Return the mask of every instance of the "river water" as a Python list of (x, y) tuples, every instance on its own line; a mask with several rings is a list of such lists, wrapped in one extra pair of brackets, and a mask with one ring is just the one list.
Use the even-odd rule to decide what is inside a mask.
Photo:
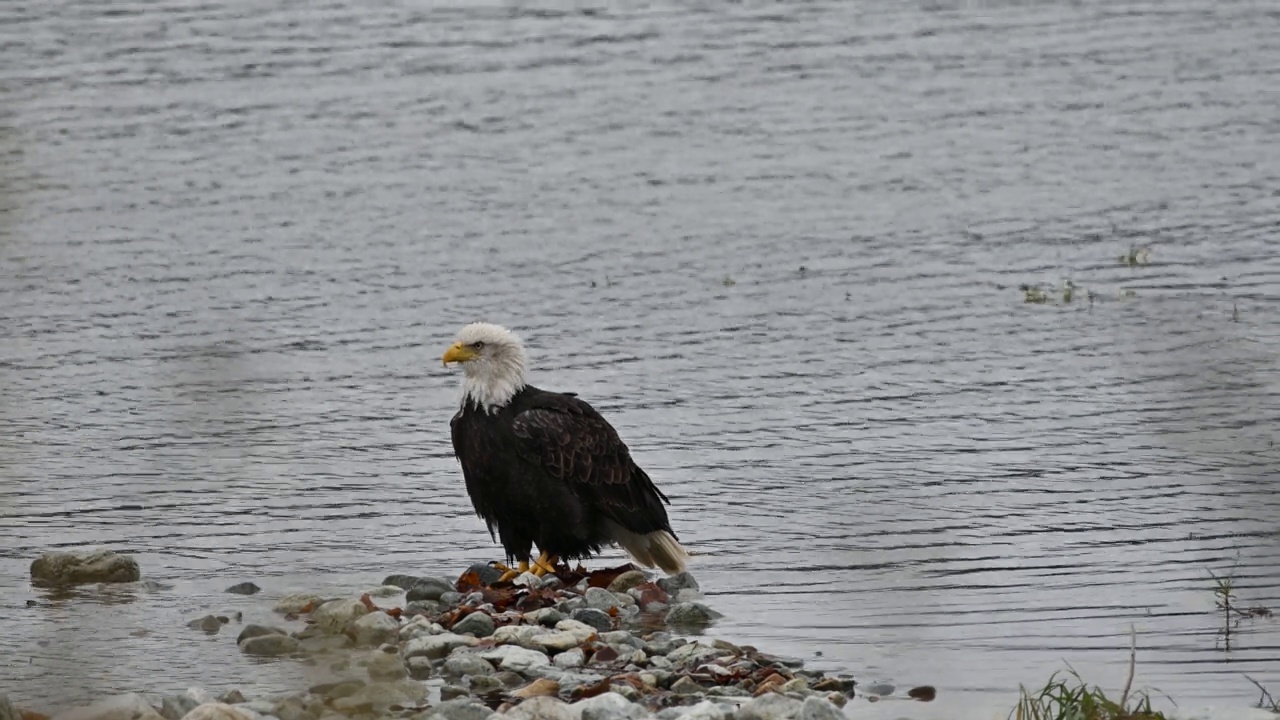
[[(446, 574), (498, 553), (468, 505), (447, 437), (458, 377), (438, 364), (457, 327), (483, 316), (525, 335), (537, 385), (577, 391), (607, 414), (672, 501), (671, 515), (711, 604), (726, 615), (715, 633), (875, 682), (938, 687), (935, 704), (877, 703), (889, 717), (990, 717), (1067, 665), (1114, 692), (1122, 685), (1132, 627), (1139, 647), (1136, 683), (1186, 704), (1248, 706), (1258, 695), (1246, 674), (1280, 694), (1280, 619), (1242, 619), (1226, 643), (1209, 573), (1232, 576), (1239, 605), (1280, 608), (1278, 465), (1280, 232), (1280, 13), (1263, 1), (897, 2), (477, 3), (149, 1), (0, 3), (0, 663), (0, 686), (20, 702), (55, 710), (110, 691), (293, 687), (307, 680), (304, 666), (243, 658), (225, 633), (208, 639), (184, 623), (213, 610), (265, 618), (272, 599), (292, 589), (351, 593), (395, 571)], [(54, 599), (28, 585), (27, 564), (42, 551), (93, 546), (132, 552), (158, 587), (96, 590)], [(245, 579), (266, 589), (250, 599), (221, 592)], [(1023, 283), (1042, 286), (1051, 302), (1026, 303)], [(1132, 247), (1151, 250), (1134, 264), (1119, 261)]]

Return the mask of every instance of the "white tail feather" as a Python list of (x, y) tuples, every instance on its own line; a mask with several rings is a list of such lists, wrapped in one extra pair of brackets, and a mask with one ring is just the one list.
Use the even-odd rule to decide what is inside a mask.
[(659, 567), (668, 574), (680, 573), (685, 569), (689, 554), (669, 532), (661, 530), (645, 534), (636, 533), (614, 524), (612, 534), (617, 543), (624, 549), (639, 563), (647, 567)]

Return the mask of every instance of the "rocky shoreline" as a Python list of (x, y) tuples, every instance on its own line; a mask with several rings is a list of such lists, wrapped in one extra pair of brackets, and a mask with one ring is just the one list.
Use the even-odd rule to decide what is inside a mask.
[[(853, 678), (808, 670), (798, 661), (699, 635), (720, 615), (705, 604), (696, 580), (688, 573), (655, 579), (632, 565), (592, 571), (562, 566), (541, 578), (528, 572), (512, 581), (501, 582), (498, 569), (477, 563), (453, 580), (435, 576), (393, 575), (357, 597), (326, 598), (310, 594), (284, 596), (273, 607), (279, 622), (241, 625), (238, 618), (211, 615), (190, 620), (192, 631), (227, 635), (238, 626), (234, 640), (241, 652), (265, 662), (299, 662), (324, 668), (336, 679), (298, 691), (254, 697), (239, 689), (217, 697), (198, 689), (150, 701), (139, 694), (116, 696), (56, 714), (53, 720), (445, 720), (615, 720), (837, 720), (856, 689)], [(89, 575), (73, 561), (41, 559), (33, 563), (33, 580), (46, 584), (59, 581), (47, 568), (63, 568), (80, 582)], [(15, 709), (0, 695), (0, 720), (43, 720), (41, 713)], [(97, 553), (92, 562), (117, 569), (122, 562)], [(917, 688), (908, 695), (918, 700), (932, 700), (932, 688)], [(244, 582), (227, 591), (253, 595), (259, 588)]]

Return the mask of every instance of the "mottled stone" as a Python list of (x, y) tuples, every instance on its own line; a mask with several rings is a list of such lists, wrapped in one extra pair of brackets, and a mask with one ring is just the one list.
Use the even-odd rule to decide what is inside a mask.
[(526, 672), (531, 667), (551, 664), (548, 657), (544, 652), (513, 646), (500, 663), (500, 668), (520, 673)]
[(88, 705), (65, 710), (53, 716), (53, 720), (163, 720), (161, 717), (144, 697), (131, 693), (107, 697)]
[(705, 692), (704, 688), (696, 682), (686, 676), (681, 676), (671, 685), (670, 690), (676, 694), (687, 695), (701, 694)]
[(553, 627), (565, 618), (564, 614), (554, 608), (548, 607), (525, 613), (523, 616), (526, 622), (547, 627)]
[(553, 652), (561, 652), (576, 648), (583, 642), (577, 634), (567, 631), (557, 631), (536, 636), (532, 638), (531, 643), (535, 646)]
[(395, 645), (386, 645), (370, 653), (365, 669), (371, 680), (375, 682), (384, 682), (400, 680), (408, 676), (408, 669), (403, 658), (399, 654)]
[(472, 695), (484, 695), (502, 690), (504, 687), (503, 683), (494, 676), (490, 675), (468, 675), (463, 678), (469, 690)]
[(228, 587), (225, 592), (233, 594), (248, 595), (252, 595), (261, 591), (261, 588), (254, 583), (246, 581)]
[(573, 611), (571, 614), (571, 619), (592, 627), (598, 631), (609, 631), (612, 627), (612, 621), (610, 617), (606, 612), (596, 608), (584, 607)]
[(543, 696), (528, 699), (506, 712), (505, 717), (509, 720), (576, 720), (566, 703), (556, 698)]
[(585, 653), (580, 647), (575, 647), (557, 654), (553, 659), (553, 663), (556, 667), (563, 668), (573, 668), (582, 667), (585, 663)]
[(668, 610), (665, 620), (667, 625), (677, 628), (702, 628), (707, 626), (722, 615), (701, 603), (691, 602), (675, 604)]
[(373, 612), (358, 618), (351, 625), (351, 629), (354, 633), (357, 644), (367, 646), (375, 646), (386, 642), (398, 636), (400, 628), (400, 621), (384, 612)]
[(213, 702), (215, 703), (204, 703), (194, 708), (184, 716), (183, 720), (254, 720), (249, 714), (227, 704)]
[(681, 590), (686, 588), (699, 589), (698, 583), (688, 571), (685, 571), (680, 573), (663, 578), (658, 579), (655, 584), (670, 595), (674, 595)]
[(490, 637), (495, 631), (495, 624), (493, 618), (484, 612), (472, 612), (453, 626), (452, 632), (459, 634), (471, 634), (478, 638)]
[(824, 698), (815, 695), (808, 697), (803, 701), (799, 715), (799, 720), (845, 720), (842, 710)]
[(238, 644), (249, 638), (273, 634), (285, 635), (289, 634), (284, 630), (279, 628), (257, 624), (249, 624), (243, 628), (237, 637), (236, 642)]
[(493, 710), (468, 698), (464, 699), (451, 700), (440, 703), (433, 711), (445, 720), (489, 720), (497, 715)]
[(299, 651), (299, 641), (292, 637), (273, 633), (251, 637), (238, 644), (242, 652), (248, 655), (261, 656), (279, 656)]
[(313, 611), (312, 616), (316, 627), (325, 632), (336, 634), (345, 632), (360, 618), (368, 614), (368, 608), (358, 600), (352, 599), (339, 599), (326, 602)]
[(632, 702), (618, 692), (612, 691), (573, 703), (570, 710), (578, 715), (581, 720), (637, 720), (649, 714), (644, 708)]
[(65, 552), (50, 552), (42, 555), (32, 562), (29, 573), (36, 584), (49, 585), (65, 585), (95, 583), (118, 583), (139, 581), (141, 577), (139, 566), (133, 557), (116, 553), (109, 550), (100, 549), (89, 551)]
[(455, 652), (446, 659), (443, 666), (443, 672), (447, 675), (455, 677), (493, 675), (495, 671), (494, 665), (480, 657), (472, 654), (463, 654)]
[(442, 701), (448, 701), (467, 698), (469, 695), (469, 691), (465, 686), (447, 684), (440, 687), (439, 693)]
[(439, 600), (443, 594), (455, 591), (453, 583), (438, 577), (420, 577), (407, 591), (406, 599), (410, 601), (425, 600)]
[(795, 720), (799, 715), (802, 703), (798, 700), (775, 693), (767, 693), (744, 704), (734, 716), (739, 720)]
[(396, 597), (404, 593), (404, 589), (394, 585), (382, 585), (368, 589), (365, 593), (374, 598), (387, 598)]
[(603, 588), (597, 587), (589, 587), (583, 597), (588, 608), (592, 608), (606, 612), (615, 607), (619, 606), (618, 597), (613, 593)]
[(433, 673), (433, 666), (430, 658), (423, 656), (406, 658), (405, 662), (410, 677), (416, 680), (425, 680), (430, 678)]
[(216, 634), (221, 628), (223, 624), (216, 616), (211, 615), (207, 615), (201, 618), (193, 620), (187, 623), (188, 628), (198, 629), (208, 634)]
[(525, 625), (509, 625), (495, 629), (491, 636), (494, 642), (500, 645), (512, 644), (527, 647), (537, 647), (533, 643), (534, 638), (548, 633), (547, 629), (541, 626)]
[(311, 593), (296, 593), (287, 595), (279, 599), (275, 604), (273, 608), (274, 612), (289, 614), (294, 614), (303, 612), (309, 606), (313, 606), (322, 601), (321, 596)]
[(421, 656), (433, 659), (445, 658), (454, 648), (465, 646), (474, 646), (479, 642), (476, 638), (452, 633), (445, 633), (438, 635), (428, 635), (411, 640), (405, 645), (403, 653), (406, 658), (411, 658)]
[(163, 697), (161, 701), (160, 714), (166, 720), (179, 720), (198, 705), (200, 704), (196, 699), (187, 694), (175, 694)]
[(730, 720), (733, 714), (731, 708), (709, 700), (705, 700), (697, 704), (680, 710), (679, 720)]
[(615, 578), (608, 587), (608, 590), (614, 593), (625, 593), (632, 588), (646, 583), (648, 580), (644, 573), (638, 570), (634, 570), (623, 573)]

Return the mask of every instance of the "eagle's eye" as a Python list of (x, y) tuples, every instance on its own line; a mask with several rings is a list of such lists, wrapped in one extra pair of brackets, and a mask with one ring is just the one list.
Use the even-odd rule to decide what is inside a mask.
[(476, 351), (481, 350), (485, 347), (485, 343), (482, 341), (477, 341), (472, 344), (472, 346)]

